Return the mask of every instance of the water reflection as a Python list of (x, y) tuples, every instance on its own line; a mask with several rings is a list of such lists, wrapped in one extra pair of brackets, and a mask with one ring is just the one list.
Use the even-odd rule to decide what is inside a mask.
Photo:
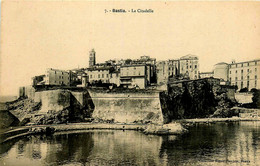
[[(204, 124), (197, 125), (189, 129), (188, 133), (178, 136), (161, 136), (145, 135), (139, 132), (133, 131), (121, 131), (101, 130), (85, 132), (67, 133), (56, 133), (52, 136), (30, 136), (19, 140), (15, 142), (1, 145), (0, 165), (79, 165), (197, 165), (207, 165), (218, 164), (225, 165), (229, 164), (234, 165), (257, 165), (260, 161), (260, 122), (240, 122), (236, 123), (228, 123)], [(4, 148), (5, 145), (10, 148)]]

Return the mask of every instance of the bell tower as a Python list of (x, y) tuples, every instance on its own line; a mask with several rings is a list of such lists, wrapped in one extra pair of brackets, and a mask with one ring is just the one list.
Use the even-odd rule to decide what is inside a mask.
[(89, 66), (90, 68), (94, 66), (95, 66), (96, 62), (96, 53), (94, 49), (92, 49), (89, 53)]

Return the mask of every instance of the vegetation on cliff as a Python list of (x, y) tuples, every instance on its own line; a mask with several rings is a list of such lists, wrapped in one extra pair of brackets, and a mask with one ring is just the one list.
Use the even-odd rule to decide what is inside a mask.
[(260, 90), (256, 89), (252, 89), (251, 92), (253, 95), (252, 99), (252, 103), (248, 103), (240, 105), (240, 107), (249, 108), (260, 108)]
[(164, 119), (168, 122), (175, 119), (205, 118), (208, 117), (217, 111), (227, 110), (234, 106), (235, 102), (230, 99), (227, 94), (227, 89), (210, 83), (206, 80), (199, 81), (183, 82), (181, 86), (169, 86), (168, 92), (163, 92), (161, 95), (161, 101), (163, 109)]

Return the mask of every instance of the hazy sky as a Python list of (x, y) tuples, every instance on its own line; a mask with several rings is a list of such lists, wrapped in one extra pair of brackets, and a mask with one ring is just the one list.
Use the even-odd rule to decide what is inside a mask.
[[(116, 58), (137, 58), (143, 55), (148, 55), (158, 60), (175, 59), (188, 54), (193, 54), (198, 56), (200, 61), (200, 71), (211, 71), (214, 64), (224, 61), (230, 63), (232, 59), (239, 61), (251, 60), (260, 57), (260, 2), (254, 2), (137, 2), (94, 2), (44, 1), (17, 1), (8, 0), (2, 1), (1, 18), (1, 73), (0, 82), (1, 84), (0, 95), (16, 95), (18, 92), (18, 86), (30, 85), (32, 76), (44, 73), (45, 69), (50, 67), (54, 68), (67, 69), (88, 66), (88, 57), (89, 51), (93, 48), (96, 50), (97, 62), (103, 62), (106, 60)], [(155, 13), (104, 13), (105, 9), (109, 10), (114, 8), (117, 9), (152, 9)]]

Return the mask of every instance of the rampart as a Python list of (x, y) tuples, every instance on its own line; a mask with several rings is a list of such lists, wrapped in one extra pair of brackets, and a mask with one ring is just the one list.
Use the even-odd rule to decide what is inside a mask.
[(148, 122), (159, 123), (159, 124), (163, 123), (163, 117), (161, 108), (159, 92), (143, 92), (111, 93), (107, 93), (97, 92), (90, 90), (89, 92), (91, 98), (88, 100), (92, 100), (94, 104), (93, 118), (103, 119), (108, 120), (112, 120), (118, 122), (126, 123), (139, 122), (145, 123)]

